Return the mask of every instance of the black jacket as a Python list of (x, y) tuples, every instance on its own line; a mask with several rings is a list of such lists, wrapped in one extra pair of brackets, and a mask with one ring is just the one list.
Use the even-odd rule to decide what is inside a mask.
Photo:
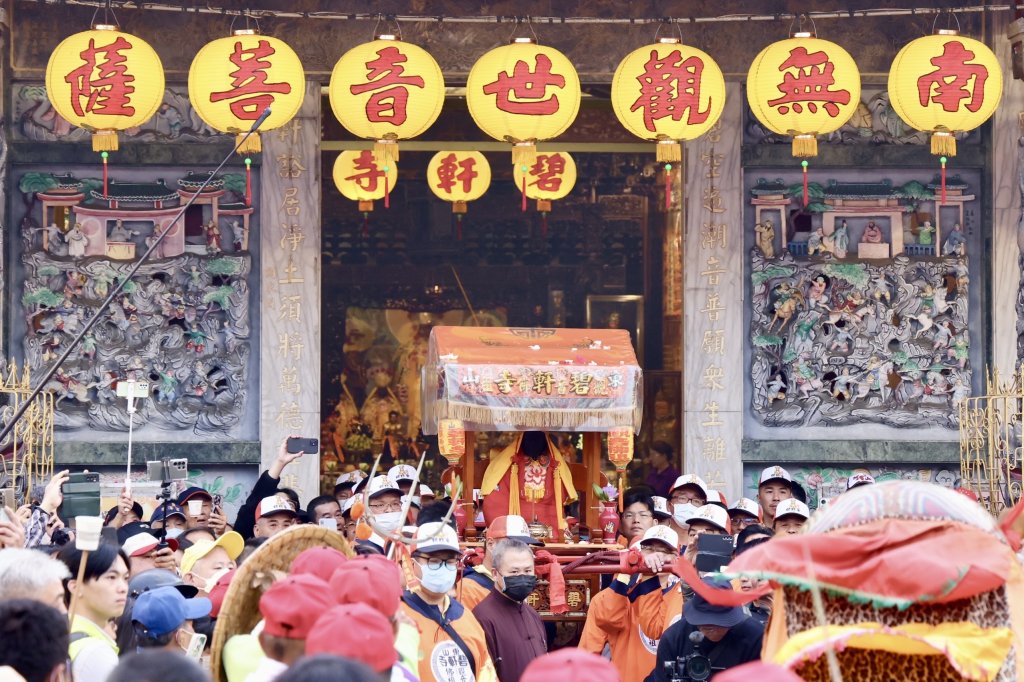
[(264, 471), (258, 479), (246, 501), (239, 510), (233, 529), (245, 539), (253, 538), (256, 508), (261, 500), (277, 493), (280, 480), (271, 477), (268, 471)]
[[(699, 629), (683, 620), (678, 621), (667, 630), (659, 641), (656, 666), (653, 672), (646, 678), (647, 682), (670, 682), (674, 679), (666, 668), (666, 663), (684, 659), (691, 654), (697, 652), (709, 658), (712, 670), (711, 680), (719, 672), (760, 658), (764, 628), (755, 618), (750, 617), (730, 629), (720, 642), (714, 643), (706, 639), (698, 643), (690, 642), (690, 635)], [(677, 679), (687, 680), (684, 670), (680, 668)]]

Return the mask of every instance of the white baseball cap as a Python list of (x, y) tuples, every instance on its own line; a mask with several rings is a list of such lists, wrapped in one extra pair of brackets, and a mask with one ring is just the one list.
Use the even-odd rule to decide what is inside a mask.
[(727, 533), (730, 533), (730, 522), (728, 512), (721, 506), (714, 504), (705, 504), (697, 509), (696, 513), (687, 519), (687, 524), (691, 525), (695, 522), (702, 522), (707, 523), (716, 527)]
[(436, 494), (434, 492), (430, 487), (425, 484), (420, 484), (419, 491), (419, 495), (421, 498), (428, 497), (432, 498), (436, 498)]
[(663, 520), (671, 518), (672, 514), (668, 511), (668, 501), (666, 498), (658, 496), (651, 496), (654, 504), (654, 517), (658, 520)]
[[(415, 495), (411, 496), (411, 505), (418, 508), (422, 508), (422, 502), (420, 496)], [(406, 495), (401, 495), (401, 504), (405, 504), (406, 500), (410, 498), (410, 496)]]
[(870, 473), (860, 472), (852, 475), (848, 478), (847, 485), (847, 490), (849, 490), (862, 485), (867, 485), (877, 483)]
[(428, 553), (439, 551), (460, 551), (458, 539), (456, 532), (450, 525), (439, 522), (431, 522), (418, 527), (414, 538), (418, 541), (413, 550), (417, 552)]
[(367, 491), (370, 499), (378, 495), (388, 492), (401, 496), (402, 492), (395, 482), (385, 475), (379, 475), (370, 480)]
[(387, 474), (387, 478), (397, 485), (398, 482), (403, 481), (415, 481), (416, 477), (416, 469), (409, 465), (402, 464), (392, 467)]
[(678, 535), (674, 530), (667, 526), (661, 525), (655, 525), (645, 531), (640, 542), (641, 547), (646, 543), (655, 541), (663, 543), (673, 548), (677, 552), (679, 548), (679, 539)]
[(339, 475), (336, 481), (335, 485), (350, 484), (354, 485), (366, 478), (366, 474), (359, 469)]
[(342, 505), (342, 515), (350, 514), (352, 508), (356, 502), (360, 499), (356, 496), (353, 496), (346, 499)]
[(688, 485), (698, 487), (706, 498), (708, 494), (708, 487), (704, 480), (699, 476), (692, 474), (685, 474), (676, 479), (671, 489), (670, 493), (680, 488)]
[(728, 505), (726, 497), (722, 492), (715, 490), (709, 490), (707, 497), (707, 504), (716, 504), (728, 510)]
[(531, 545), (543, 545), (542, 542), (531, 536), (530, 529), (524, 517), (517, 515), (507, 515), (494, 518), (487, 527), (486, 535), (487, 539), (497, 540), (506, 538), (518, 540)]
[(760, 505), (756, 502), (748, 498), (741, 498), (729, 507), (730, 515), (734, 513), (739, 514), (746, 514), (762, 520), (762, 511)]
[(762, 485), (772, 480), (783, 480), (791, 484), (793, 481), (791, 474), (784, 468), (776, 465), (764, 469), (760, 476), (758, 486)]
[(799, 516), (806, 520), (810, 515), (809, 509), (806, 504), (794, 498), (789, 498), (779, 503), (775, 512), (775, 521), (784, 516)]
[[(141, 556), (155, 549), (159, 546), (159, 539), (147, 531), (130, 536), (122, 545), (123, 551), (130, 557)], [(177, 542), (172, 539), (168, 539), (168, 544), (173, 550), (177, 550)]]
[(273, 495), (262, 499), (256, 508), (255, 517), (257, 521), (263, 517), (278, 513), (288, 513), (293, 517), (297, 517), (297, 512), (292, 507), (289, 501), (284, 499), (277, 495)]

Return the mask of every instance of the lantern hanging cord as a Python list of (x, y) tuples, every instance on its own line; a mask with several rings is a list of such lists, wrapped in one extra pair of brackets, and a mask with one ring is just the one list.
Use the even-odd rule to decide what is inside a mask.
[[(886, 7), (771, 14), (729, 14), (713, 16), (662, 17), (596, 17), (574, 16), (529, 16), (526, 21), (533, 31), (533, 23), (612, 25), (645, 25), (667, 23), (688, 23), (693, 24), (749, 22), (774, 22), (795, 19), (804, 14), (809, 20), (822, 19), (847, 19), (925, 15), (939, 15), (950, 10), (931, 6), (921, 7), (893, 8)], [(455, 16), (435, 14), (431, 15), (389, 15), (393, 21), (411, 23), (472, 23), (477, 24), (520, 22), (522, 17), (503, 15), (477, 15)], [(328, 11), (312, 12), (262, 10), (252, 14), (265, 18), (286, 18), (346, 21), (373, 21), (381, 18), (379, 13), (332, 12)], [(182, 12), (182, 4), (167, 2), (147, 2), (143, 0), (120, 0), (110, 3), (112, 13), (115, 5), (121, 9)], [(955, 8), (956, 12), (967, 13), (1002, 12), (1014, 10), (1012, 4), (977, 4)], [(189, 7), (185, 11), (197, 14), (241, 15), (243, 11), (209, 4), (202, 6)], [(108, 4), (107, 0), (43, 0), (46, 5), (94, 7), (98, 10)], [(38, 5), (40, 0), (19, 0), (24, 4)]]
[(949, 8), (941, 12), (936, 12), (932, 26), (932, 32), (934, 35), (936, 25), (940, 16), (943, 14), (947, 14), (947, 29), (950, 29), (953, 21), (955, 21), (957, 34), (961, 31), (961, 28), (959, 20), (953, 8)]

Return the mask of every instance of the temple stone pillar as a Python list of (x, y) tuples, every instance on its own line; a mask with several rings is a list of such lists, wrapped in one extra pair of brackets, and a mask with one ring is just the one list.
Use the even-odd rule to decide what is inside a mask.
[[(260, 427), (262, 468), (266, 469), (276, 458), (283, 440), (290, 435), (318, 438), (320, 431), (320, 323), (321, 247), (320, 188), (321, 84), (311, 81), (306, 84), (305, 98), (297, 116), (287, 126), (262, 134), (260, 274), (261, 290), (261, 423)], [(287, 467), (281, 484), (296, 489), (304, 503), (319, 494), (319, 453), (310, 453)]]
[(731, 500), (741, 494), (743, 470), (741, 456), (744, 400), (743, 325), (743, 216), (741, 156), (743, 91), (740, 83), (728, 83), (725, 109), (719, 123), (705, 135), (686, 146), (685, 162), (684, 307), (684, 400), (684, 471), (701, 475), (711, 488), (722, 491)]
[(1021, 256), (1024, 249), (1024, 215), (1022, 211), (1024, 137), (1024, 83), (1013, 79), (1011, 67), (1011, 43), (1006, 38), (1006, 31), (1010, 17), (1009, 13), (993, 13), (993, 48), (1003, 68), (1004, 89), (1003, 98), (993, 117), (992, 130), (992, 294), (991, 298), (992, 330), (992, 349), (991, 366), (1000, 370), (1005, 378), (1014, 371), (1024, 355), (1019, 348), (1021, 336), (1018, 331), (1019, 289), (1024, 283), (1021, 276)]

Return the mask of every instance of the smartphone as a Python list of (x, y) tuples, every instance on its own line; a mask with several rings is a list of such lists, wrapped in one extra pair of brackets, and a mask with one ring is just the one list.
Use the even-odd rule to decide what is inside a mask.
[(212, 500), (213, 509), (221, 513), (223, 512), (223, 496), (219, 494), (214, 494)]
[(293, 454), (301, 453), (310, 454), (319, 452), (319, 440), (315, 438), (288, 437), (286, 447), (287, 452)]
[(13, 510), (17, 510), (15, 491), (13, 488), (2, 488), (2, 505)]
[(337, 532), (338, 528), (337, 524), (337, 520), (332, 518), (326, 519), (319, 519), (317, 524), (321, 527)]
[(62, 485), (62, 490), (64, 498), (61, 508), (61, 515), (66, 521), (77, 516), (100, 516), (101, 508), (99, 474), (95, 472), (77, 472), (70, 474), (67, 482)]
[(703, 534), (697, 537), (697, 551), (695, 566), (698, 572), (718, 572), (731, 562), (734, 549), (734, 541), (732, 536), (728, 535)]
[(207, 635), (198, 633), (193, 633), (185, 652), (186, 656), (196, 661), (200, 661), (205, 648), (207, 640)]

